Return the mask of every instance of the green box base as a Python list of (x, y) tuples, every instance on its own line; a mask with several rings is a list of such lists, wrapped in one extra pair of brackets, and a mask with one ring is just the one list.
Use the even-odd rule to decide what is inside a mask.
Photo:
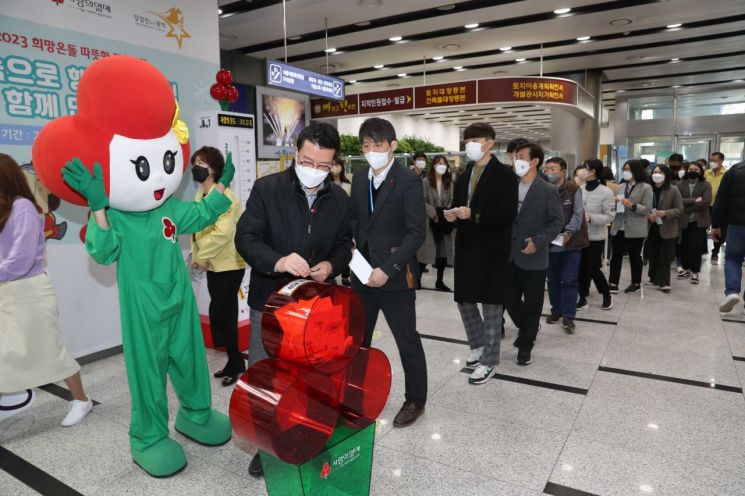
[(259, 451), (264, 471), (265, 482), (269, 496), (368, 496), (370, 492), (374, 441), (376, 424), (372, 422), (369, 426), (357, 430), (340, 423), (335, 430), (322, 452), (311, 460), (301, 465), (288, 464), (263, 451)]

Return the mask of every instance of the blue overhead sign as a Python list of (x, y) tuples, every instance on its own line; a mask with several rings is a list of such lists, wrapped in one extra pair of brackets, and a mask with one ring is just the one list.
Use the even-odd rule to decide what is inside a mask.
[(345, 100), (345, 85), (344, 80), (326, 75), (320, 74), (274, 60), (267, 59), (266, 63), (267, 85), (334, 100)]

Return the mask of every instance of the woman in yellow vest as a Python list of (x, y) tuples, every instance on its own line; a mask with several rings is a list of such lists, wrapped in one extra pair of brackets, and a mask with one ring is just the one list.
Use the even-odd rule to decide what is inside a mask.
[[(191, 243), (192, 263), (197, 270), (206, 271), (208, 290), (210, 297), (209, 315), (211, 331), (215, 345), (225, 347), (228, 355), (228, 363), (213, 375), (217, 378), (223, 378), (222, 385), (227, 386), (234, 384), (245, 369), (244, 360), (238, 348), (238, 294), (245, 270), (245, 262), (237, 252), (234, 243), (236, 224), (240, 216), (240, 205), (236, 196), (228, 187), (223, 194), (232, 202), (231, 208), (219, 217), (216, 223), (193, 235)], [(194, 200), (198, 202), (211, 192), (221, 177), (225, 163), (224, 158), (220, 151), (213, 147), (203, 147), (194, 153), (191, 159), (193, 179), (200, 184)]]

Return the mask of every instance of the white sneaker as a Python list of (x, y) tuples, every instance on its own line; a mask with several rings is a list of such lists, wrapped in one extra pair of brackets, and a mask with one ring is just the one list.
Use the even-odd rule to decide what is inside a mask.
[(719, 310), (721, 313), (726, 313), (731, 312), (734, 308), (740, 301), (739, 294), (732, 294), (728, 295), (720, 305)]
[(486, 382), (495, 374), (496, 370), (495, 366), (487, 366), (479, 364), (475, 371), (470, 375), (468, 380), (469, 384), (482, 384)]
[(79, 423), (91, 412), (93, 405), (92, 401), (89, 398), (87, 401), (75, 400), (70, 402), (69, 410), (67, 415), (60, 424), (65, 427), (73, 426)]
[(30, 408), (35, 398), (35, 391), (31, 389), (16, 393), (4, 394), (0, 394), (0, 421), (16, 415)]
[(479, 364), (481, 356), (483, 351), (483, 347), (470, 350), (465, 366), (467, 368), (474, 369)]

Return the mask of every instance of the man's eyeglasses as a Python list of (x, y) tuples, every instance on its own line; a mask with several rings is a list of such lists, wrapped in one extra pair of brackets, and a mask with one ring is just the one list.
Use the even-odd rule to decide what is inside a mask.
[(333, 164), (329, 163), (319, 163), (317, 164), (309, 160), (301, 160), (297, 159), (298, 164), (305, 167), (317, 169), (328, 173), (331, 169)]

